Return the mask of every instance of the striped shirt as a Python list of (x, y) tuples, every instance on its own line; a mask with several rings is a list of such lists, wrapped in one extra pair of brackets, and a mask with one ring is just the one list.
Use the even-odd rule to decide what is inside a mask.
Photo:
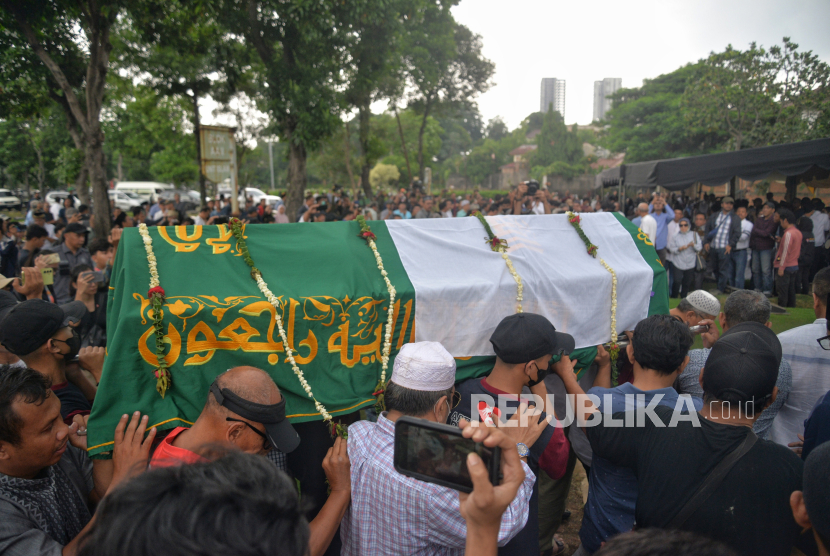
[[(466, 539), (466, 524), (459, 510), (459, 493), (454, 490), (401, 475), (394, 468), (394, 422), (387, 419), (384, 413), (379, 416), (377, 423), (360, 421), (349, 426), (348, 452), (351, 463), (352, 504), (341, 523), (342, 556), (442, 555), (463, 556)], [(515, 498), (503, 515), (499, 535), (499, 546), (503, 545), (523, 529), (528, 519), (529, 503), (536, 477), (523, 462), (526, 477)]]
[(776, 417), (771, 428), (771, 441), (784, 445), (798, 440), (796, 435), (804, 433), (804, 422), (809, 416), (818, 399), (830, 390), (830, 351), (823, 350), (816, 340), (826, 335), (827, 319), (821, 318), (812, 323), (783, 332), (778, 336), (782, 346), (783, 360), (788, 361), (792, 368), (792, 388), (788, 398)]

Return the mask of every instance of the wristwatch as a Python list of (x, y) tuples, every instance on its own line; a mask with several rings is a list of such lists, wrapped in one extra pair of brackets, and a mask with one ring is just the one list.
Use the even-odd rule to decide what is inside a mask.
[(518, 453), (520, 457), (526, 457), (529, 455), (530, 451), (527, 445), (523, 443), (519, 442), (521, 443), (517, 443), (517, 447)]

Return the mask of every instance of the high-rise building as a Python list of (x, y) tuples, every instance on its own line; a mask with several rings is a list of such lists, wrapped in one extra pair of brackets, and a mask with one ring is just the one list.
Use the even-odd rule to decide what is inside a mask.
[(611, 108), (611, 100), (606, 98), (621, 88), (621, 78), (606, 78), (601, 81), (594, 81), (594, 96), (593, 121), (599, 121), (604, 119), (607, 111)]
[(564, 119), (565, 113), (565, 80), (554, 78), (543, 78), (541, 82), (541, 90), (540, 111), (544, 113), (548, 111), (550, 105), (552, 104), (554, 110), (558, 112)]

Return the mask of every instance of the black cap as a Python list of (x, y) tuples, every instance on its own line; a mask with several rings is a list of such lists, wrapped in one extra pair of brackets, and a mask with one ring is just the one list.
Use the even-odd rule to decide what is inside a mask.
[(67, 225), (64, 230), (64, 234), (66, 233), (85, 234), (89, 231), (87, 229), (84, 225), (74, 222)]
[(830, 442), (825, 442), (811, 451), (805, 461), (803, 475), (803, 497), (808, 516), (814, 529), (824, 538), (830, 538), (830, 479), (828, 479), (828, 469), (830, 469)]
[(781, 358), (781, 347), (777, 336), (765, 326), (758, 323), (742, 323), (729, 329), (714, 345), (704, 365), (703, 391), (716, 399), (738, 404), (749, 402), (763, 404), (769, 399), (776, 384)]
[(0, 322), (4, 318), (12, 308), (18, 304), (18, 301), (14, 294), (9, 291), (4, 290), (0, 290)]
[(69, 308), (69, 315), (58, 305), (42, 300), (35, 299), (22, 302), (11, 308), (0, 324), (0, 343), (10, 352), (19, 356), (25, 356), (35, 351), (49, 340), (60, 329), (78, 321), (77, 316), (73, 314), (73, 308)]
[(557, 331), (551, 322), (543, 316), (530, 313), (517, 313), (504, 318), (490, 337), (490, 341), (497, 356), (506, 363), (513, 364), (526, 363), (548, 354), (552, 355), (569, 354), (575, 349), (575, 342), (571, 335)]
[(258, 404), (244, 399), (227, 388), (220, 388), (215, 380), (209, 389), (218, 403), (239, 416), (265, 426), (267, 436), (272, 445), (284, 453), (290, 453), (298, 446), (300, 439), (285, 415), (285, 398), (283, 397), (279, 403), (271, 405)]

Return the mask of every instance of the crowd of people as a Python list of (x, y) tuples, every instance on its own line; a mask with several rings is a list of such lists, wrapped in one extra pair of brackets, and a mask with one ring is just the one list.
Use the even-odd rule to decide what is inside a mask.
[[(0, 552), (15, 555), (339, 554), (350, 555), (441, 554), (562, 556), (568, 549), (556, 531), (569, 514), (566, 504), (577, 462), (587, 471), (589, 488), (580, 530), (579, 555), (746, 554), (830, 554), (830, 327), (827, 322), (830, 276), (824, 244), (830, 224), (819, 200), (736, 202), (729, 197), (694, 200), (673, 196), (584, 198), (523, 183), (501, 197), (428, 195), (419, 184), (368, 203), (337, 188), (326, 194), (308, 196), (295, 219), (302, 222), (341, 220), (465, 217), (479, 211), (489, 215), (608, 211), (625, 213), (647, 235), (667, 269), (671, 293), (683, 299), (666, 315), (653, 315), (636, 324), (615, 362), (603, 345), (585, 372), (574, 372), (574, 340), (543, 316), (525, 313), (505, 317), (489, 339), (497, 358), (487, 376), (457, 382), (455, 359), (437, 342), (408, 343), (399, 350), (384, 394), (385, 412), (351, 416), (347, 438), (332, 439), (319, 423), (289, 424), (282, 394), (268, 372), (244, 365), (220, 373), (211, 386), (195, 424), (162, 431), (149, 427), (152, 416), (126, 413), (115, 428), (111, 459), (88, 459), (85, 433), (106, 358), (106, 297), (112, 261), (124, 228), (143, 222), (156, 225), (224, 223), (232, 214), (227, 198), (209, 202), (191, 217), (175, 199), (113, 213), (113, 232), (106, 238), (91, 237), (89, 207), (53, 206), (34, 198), (22, 223), (3, 219), (0, 342)], [(465, 463), (474, 488), (469, 494), (400, 474), (395, 465), (395, 423), (404, 416), (459, 427), (465, 437), (502, 451), (502, 478), (494, 486), (480, 458), (472, 453)], [(781, 305), (788, 306), (798, 291), (812, 296), (815, 322), (776, 335), (769, 326), (775, 288)], [(288, 223), (285, 206), (247, 201), (239, 216), (253, 223)], [(701, 287), (706, 278), (732, 293), (723, 301)], [(487, 413), (488, 426), (479, 400), (490, 397), (508, 414)], [(746, 269), (750, 268), (753, 288), (747, 288)], [(704, 348), (692, 349), (696, 333)]]

